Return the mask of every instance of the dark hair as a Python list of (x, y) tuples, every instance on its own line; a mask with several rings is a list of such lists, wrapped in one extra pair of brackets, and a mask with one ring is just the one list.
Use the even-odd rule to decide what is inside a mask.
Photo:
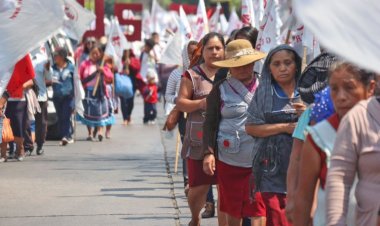
[(223, 36), (219, 33), (215, 32), (211, 32), (207, 34), (203, 37), (202, 42), (202, 51), (204, 47), (209, 41), (209, 40), (215, 37), (217, 37), (222, 44), (224, 48), (225, 44), (225, 42)]
[(329, 72), (329, 77), (333, 73), (340, 70), (346, 70), (350, 73), (354, 75), (356, 79), (362, 83), (363, 85), (367, 87), (371, 82), (376, 80), (376, 73), (368, 70), (363, 69), (349, 62), (345, 61), (338, 61), (332, 65)]
[[(94, 46), (95, 45), (96, 45), (96, 38), (94, 37), (86, 37), (84, 40), (83, 51), (88, 54), (88, 52), (89, 54)], [(94, 45), (90, 48), (88, 48), (87, 43), (88, 43), (90, 42), (94, 43)]]
[(188, 42), (188, 46), (193, 45), (198, 45), (198, 42), (194, 40), (192, 40)]
[(235, 33), (234, 38), (235, 40), (238, 36), (242, 36), (244, 37), (249, 41), (251, 42), (253, 48), (255, 48), (258, 35), (258, 30), (256, 28), (249, 26), (247, 26), (242, 28)]
[(157, 36), (160, 35), (156, 32), (152, 32), (151, 34), (151, 38), (152, 36), (156, 36), (157, 34)]
[(238, 29), (234, 29), (230, 34), (228, 40), (226, 41), (226, 45), (230, 42), (236, 39), (235, 38), (236, 33), (240, 30)]
[(155, 44), (153, 40), (151, 39), (146, 39), (145, 41), (145, 45), (149, 47), (149, 48), (153, 48)]
[(65, 59), (67, 59), (68, 54), (66, 49), (61, 47), (57, 48), (54, 52), (54, 56), (60, 56)]
[(280, 50), (279, 50), (272, 54), (269, 59), (268, 65), (270, 65), (273, 57), (275, 54), (281, 51), (285, 51), (290, 54), (292, 54), (293, 58), (293, 59), (297, 64), (297, 58), (296, 60), (297, 56), (297, 53), (294, 51), (287, 49), (282, 49)]

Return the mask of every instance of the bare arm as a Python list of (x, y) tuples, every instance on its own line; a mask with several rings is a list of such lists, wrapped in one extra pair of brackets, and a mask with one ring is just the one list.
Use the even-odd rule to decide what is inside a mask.
[(245, 127), (247, 134), (251, 135), (251, 136), (263, 138), (279, 134), (284, 133), (292, 134), (296, 125), (296, 123), (279, 123), (275, 124), (265, 124), (259, 125), (249, 124)]
[(206, 98), (199, 100), (193, 100), (191, 99), (193, 94), (193, 85), (191, 80), (183, 77), (181, 80), (180, 88), (176, 106), (180, 111), (190, 113), (201, 109), (205, 109), (206, 107)]
[(29, 80), (23, 84), (23, 89), (25, 90), (32, 87), (34, 84), (33, 80), (31, 79)]
[(331, 165), (328, 171), (326, 187), (327, 213), (327, 225), (341, 226), (345, 226), (347, 218), (349, 198), (349, 194), (355, 177), (359, 155), (358, 151), (359, 150), (359, 139), (356, 134), (359, 134), (363, 131), (358, 131), (355, 126), (355, 121), (351, 118), (352, 116), (348, 113), (340, 124), (331, 158)]
[(305, 142), (301, 151), (301, 159), (299, 165), (299, 170), (298, 174), (299, 182), (296, 189), (297, 199), (295, 199), (295, 205), (293, 213), (293, 226), (303, 226), (308, 225), (311, 219), (311, 210), (313, 205), (316, 186), (318, 185), (318, 177), (320, 173), (321, 160), (320, 156), (311, 143), (308, 139)]
[(286, 214), (289, 221), (292, 223), (293, 219), (292, 215), (294, 210), (295, 195), (296, 187), (297, 189), (298, 179), (299, 165), (301, 157), (301, 153), (302, 147), (304, 143), (303, 141), (296, 138), (294, 138), (293, 141), (292, 152), (291, 152), (289, 165), (287, 173), (287, 197)]

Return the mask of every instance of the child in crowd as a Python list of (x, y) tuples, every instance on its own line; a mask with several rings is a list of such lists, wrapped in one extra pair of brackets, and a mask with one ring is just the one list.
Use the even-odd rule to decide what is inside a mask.
[(155, 120), (157, 115), (157, 111), (156, 104), (158, 101), (158, 95), (157, 78), (157, 74), (155, 70), (150, 68), (147, 72), (147, 82), (144, 88), (143, 89), (143, 93), (142, 93), (144, 100), (144, 114), (143, 123), (145, 124), (149, 123), (150, 124), (155, 124)]

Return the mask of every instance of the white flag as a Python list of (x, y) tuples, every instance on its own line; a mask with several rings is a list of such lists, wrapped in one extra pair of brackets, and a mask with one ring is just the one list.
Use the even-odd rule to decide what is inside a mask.
[(153, 27), (152, 23), (152, 19), (149, 10), (145, 9), (144, 9), (142, 13), (142, 36), (144, 39), (148, 37), (150, 37), (151, 29)]
[(226, 33), (228, 29), (229, 24), (227, 20), (225, 15), (224, 14), (220, 14), (220, 18), (221, 32), (222, 34), (226, 34)]
[(181, 65), (183, 64), (182, 59), (183, 39), (182, 33), (181, 33), (179, 29), (175, 34), (175, 35), (170, 37), (166, 46), (162, 53), (159, 63), (171, 65)]
[(258, 29), (264, 15), (264, 1), (265, 1), (266, 4), (266, 0), (257, 0), (253, 0), (253, 5), (255, 26)]
[(61, 0), (36, 0), (30, 1), (2, 0), (0, 3), (0, 56), (0, 77), (19, 60), (40, 43), (46, 40), (50, 36), (56, 32), (62, 27), (64, 20), (64, 13)]
[(130, 48), (130, 45), (127, 40), (120, 27), (117, 17), (116, 17), (111, 20), (111, 28), (106, 48), (105, 53), (106, 54), (113, 57), (115, 64), (118, 68), (119, 71), (122, 71), (123, 63), (122, 61), (123, 51)]
[(279, 44), (280, 30), (282, 24), (278, 16), (276, 8), (276, 4), (274, 0), (268, 0), (265, 10), (264, 16), (260, 25), (258, 37), (256, 45), (256, 49), (261, 51), (264, 52), (268, 53), (271, 49)]
[(222, 8), (221, 4), (219, 3), (217, 3), (216, 9), (214, 13), (211, 17), (209, 21), (209, 30), (212, 32), (218, 32), (218, 25), (220, 17), (220, 12)]
[(234, 30), (239, 29), (243, 26), (243, 24), (240, 20), (239, 17), (236, 12), (235, 8), (233, 8), (230, 15), (228, 28), (225, 34), (229, 36)]
[(166, 17), (167, 12), (158, 4), (157, 0), (153, 0), (152, 6), (151, 17), (151, 21), (152, 25), (151, 32), (157, 32), (160, 34), (164, 34), (166, 27)]
[(379, 16), (380, 8), (379, 0), (368, 0), (364, 1), (350, 0), (341, 1), (337, 0), (293, 0), (293, 7), (297, 16), (316, 36), (322, 45), (331, 51), (365, 68), (380, 72), (379, 62), (380, 58), (380, 20)]
[(193, 37), (193, 33), (192, 32), (191, 27), (186, 14), (184, 10), (183, 9), (182, 4), (179, 9), (179, 18), (180, 16), (179, 25), (180, 26), (179, 28), (184, 35), (185, 33), (185, 37), (188, 39), (191, 39)]
[(242, 0), (241, 9), (241, 20), (244, 26), (251, 26), (255, 27), (255, 18), (253, 5), (253, 1), (251, 0)]
[(64, 30), (70, 38), (77, 40), (81, 40), (81, 39), (83, 35), (90, 27), (91, 22), (95, 20), (96, 18), (95, 14), (88, 10), (84, 8), (75, 0), (64, 0), (64, 11), (65, 13)]
[(202, 39), (209, 31), (208, 21), (206, 9), (205, 5), (204, 0), (199, 0), (198, 6), (197, 8), (196, 23), (194, 31), (195, 39), (196, 40), (198, 41)]

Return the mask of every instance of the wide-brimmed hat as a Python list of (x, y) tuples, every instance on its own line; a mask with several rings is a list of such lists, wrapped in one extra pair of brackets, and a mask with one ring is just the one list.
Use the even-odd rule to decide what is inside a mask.
[(225, 60), (221, 61), (219, 61), (212, 63), (216, 66), (221, 67), (233, 68), (231, 67), (238, 67), (246, 65), (264, 58), (266, 57), (266, 54), (262, 52), (258, 51), (254, 49), (249, 41), (244, 39), (240, 39), (232, 41), (227, 45), (225, 52)]

